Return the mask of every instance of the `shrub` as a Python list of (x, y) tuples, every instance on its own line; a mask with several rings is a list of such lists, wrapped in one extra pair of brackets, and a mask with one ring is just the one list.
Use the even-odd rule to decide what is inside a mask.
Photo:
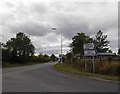
[[(120, 64), (118, 63), (112, 62), (110, 63), (106, 61), (107, 62), (103, 62), (95, 61), (95, 73), (100, 74), (112, 75), (116, 75), (116, 76), (120, 75)], [(71, 64), (67, 63), (65, 64), (67, 64), (78, 70), (85, 71), (85, 61), (84, 60), (82, 61), (83, 60), (78, 60), (78, 61), (70, 63)], [(92, 72), (93, 70), (93, 64), (91, 60), (89, 60), (86, 62), (87, 66), (87, 72)]]

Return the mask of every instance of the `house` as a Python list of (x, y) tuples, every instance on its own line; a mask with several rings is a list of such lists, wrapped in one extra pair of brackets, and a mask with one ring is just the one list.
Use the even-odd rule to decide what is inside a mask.
[(107, 60), (111, 61), (112, 59), (117, 57), (116, 53), (111, 53), (108, 52), (104, 53), (97, 53), (97, 58), (101, 60)]

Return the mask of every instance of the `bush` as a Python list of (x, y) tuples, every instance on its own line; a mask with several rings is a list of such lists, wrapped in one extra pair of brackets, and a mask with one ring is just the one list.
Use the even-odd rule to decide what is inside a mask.
[[(96, 61), (95, 62), (95, 73), (99, 74), (112, 75), (116, 75), (116, 76), (120, 75), (120, 64), (119, 63), (111, 62), (112, 63), (106, 62), (101, 62), (103, 63)], [(65, 63), (67, 64), (78, 70), (80, 70), (85, 71), (85, 61), (83, 60), (84, 61), (80, 60), (75, 62), (69, 63)], [(92, 72), (93, 70), (93, 64), (91, 60), (89, 60), (86, 62), (87, 66), (87, 70), (86, 71), (88, 72)]]
[(118, 72), (120, 69), (120, 65), (117, 63), (110, 63), (112, 64), (107, 63), (103, 63), (96, 67), (96, 70), (97, 68), (96, 73), (97, 73), (111, 75), (118, 75), (119, 72)]

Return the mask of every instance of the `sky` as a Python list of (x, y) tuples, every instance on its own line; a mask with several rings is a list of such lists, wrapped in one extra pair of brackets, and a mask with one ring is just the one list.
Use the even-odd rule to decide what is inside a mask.
[[(106, 0), (106, 2), (102, 2), (105, 0), (91, 0), (93, 1), (85, 0), (55, 0), (1, 0), (0, 3), (0, 21), (0, 28), (1, 32), (0, 37), (1, 41), (4, 43), (10, 39), (10, 38), (15, 37), (16, 33), (21, 32), (23, 32), (29, 36), (32, 41), (32, 42), (36, 49), (36, 54), (42, 53), (45, 54), (50, 54), (48, 55), (54, 54), (58, 55), (60, 53), (61, 41), (61, 34), (62, 36), (63, 53), (65, 53), (70, 50), (69, 45), (72, 41), (72, 37), (76, 35), (78, 33), (82, 32), (91, 37), (94, 38), (95, 34), (100, 30), (104, 33), (102, 34), (108, 35), (107, 39), (110, 41), (109, 45), (110, 49), (114, 52), (117, 52), (118, 48), (118, 4), (117, 0), (113, 2), (113, 0)], [(56, 28), (56, 30), (52, 30), (52, 26)]]

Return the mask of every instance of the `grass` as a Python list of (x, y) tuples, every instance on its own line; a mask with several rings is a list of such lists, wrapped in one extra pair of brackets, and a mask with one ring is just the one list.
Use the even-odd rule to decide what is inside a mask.
[(3, 62), (2, 67), (2, 68), (6, 68), (15, 67), (26, 66), (36, 64), (42, 64), (38, 62), (30, 62), (21, 64), (19, 63), (14, 63), (14, 64), (7, 62)]
[(56, 64), (53, 66), (55, 70), (65, 73), (74, 75), (78, 76), (82, 76), (91, 77), (97, 79), (95, 78), (102, 79), (109, 80), (118, 82), (119, 81), (119, 77), (117, 76), (103, 75), (90, 73), (83, 71), (77, 70), (73, 68), (69, 67), (71, 66), (62, 65), (64, 64), (60, 65), (62, 64)]

